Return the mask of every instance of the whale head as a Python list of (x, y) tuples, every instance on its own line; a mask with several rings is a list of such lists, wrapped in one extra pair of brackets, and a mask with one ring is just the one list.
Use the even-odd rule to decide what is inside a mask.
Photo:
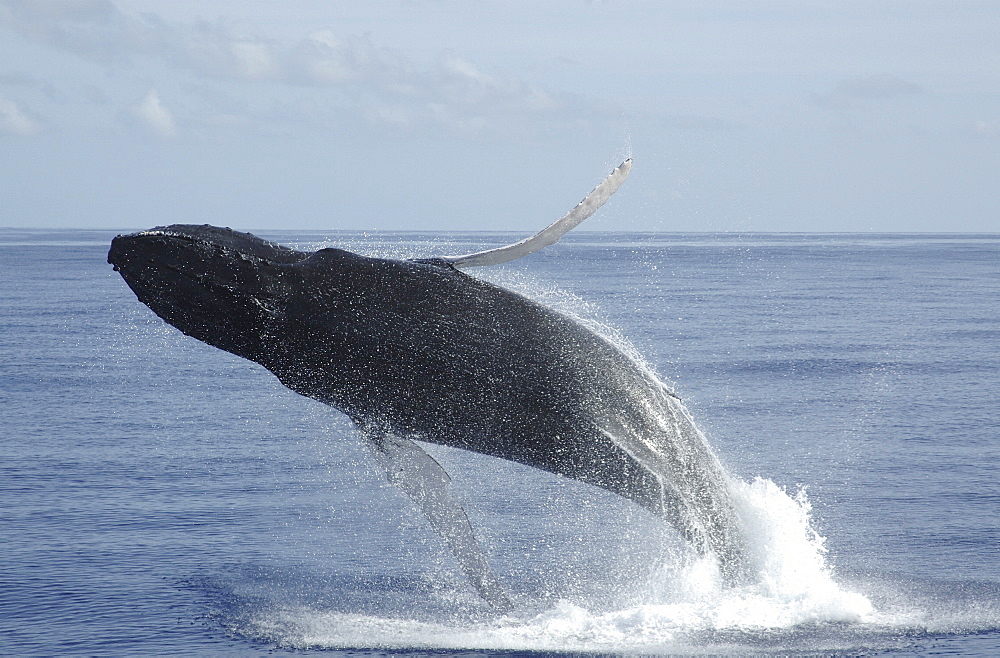
[(309, 254), (272, 243), (247, 233), (212, 226), (172, 225), (115, 237), (107, 258), (141, 301), (163, 319), (189, 336), (243, 357), (258, 361), (265, 350), (269, 330), (274, 330), (283, 304), (282, 267), (306, 260)]
[(303, 392), (319, 388), (311, 378), (317, 371), (336, 372), (345, 361), (366, 360), (366, 353), (388, 338), (382, 320), (384, 316), (403, 317), (426, 297), (426, 286), (447, 275), (463, 276), (446, 266), (372, 258), (340, 249), (325, 248), (310, 253), (274, 244), (251, 234), (213, 226), (172, 225), (120, 236), (113, 239), (107, 258), (141, 302), (167, 322), (191, 337), (265, 366), (293, 390), (329, 401), (340, 396)]

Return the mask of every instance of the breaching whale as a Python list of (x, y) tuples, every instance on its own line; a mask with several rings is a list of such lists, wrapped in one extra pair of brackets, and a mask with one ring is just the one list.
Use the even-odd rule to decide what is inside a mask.
[(724, 471), (680, 401), (652, 373), (605, 338), (567, 316), (513, 292), (465, 274), (462, 268), (495, 264), (521, 257), (552, 243), (596, 211), (617, 189), (630, 171), (628, 159), (569, 213), (536, 235), (513, 245), (462, 256), (408, 260), (377, 259), (330, 247), (310, 253), (275, 244), (246, 233), (212, 226), (171, 225), (114, 238), (107, 258), (142, 303), (183, 333), (264, 366), (295, 392), (331, 405), (349, 416), (387, 474), (420, 508), (483, 598), (499, 610), (509, 610), (512, 603), (488, 565), (462, 507), (448, 494), (449, 475), (416, 441), (443, 444), (517, 462), (592, 484), (625, 497), (669, 521), (700, 551), (715, 554), (725, 577), (732, 582), (746, 574), (745, 547)]

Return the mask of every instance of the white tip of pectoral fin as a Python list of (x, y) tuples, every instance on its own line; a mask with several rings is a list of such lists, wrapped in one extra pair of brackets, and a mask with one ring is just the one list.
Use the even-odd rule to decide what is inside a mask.
[(458, 268), (493, 265), (499, 264), (520, 258), (535, 252), (558, 241), (563, 235), (592, 215), (616, 192), (628, 175), (632, 165), (632, 159), (628, 158), (620, 165), (601, 183), (576, 206), (565, 215), (535, 235), (513, 244), (480, 252), (460, 256), (448, 257), (440, 259)]

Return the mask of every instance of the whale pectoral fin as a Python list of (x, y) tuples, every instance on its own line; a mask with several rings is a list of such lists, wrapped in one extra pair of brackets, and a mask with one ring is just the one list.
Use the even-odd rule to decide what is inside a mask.
[(535, 252), (558, 241), (563, 235), (592, 215), (614, 194), (627, 177), (633, 161), (629, 157), (576, 206), (565, 215), (541, 231), (530, 237), (516, 243), (497, 248), (465, 255), (437, 259), (458, 268), (494, 265), (517, 259)]
[(489, 565), (462, 506), (450, 496), (448, 489), (451, 478), (438, 462), (412, 440), (391, 435), (365, 436), (374, 451), (377, 460), (385, 469), (388, 480), (404, 491), (417, 505), (435, 530), (447, 543), (463, 571), (478, 591), (481, 597), (497, 610), (506, 613), (513, 609), (513, 605)]

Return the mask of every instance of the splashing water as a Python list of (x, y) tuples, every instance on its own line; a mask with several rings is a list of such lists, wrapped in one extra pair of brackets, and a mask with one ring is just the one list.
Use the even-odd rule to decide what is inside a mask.
[(866, 596), (846, 590), (836, 583), (825, 559), (824, 539), (810, 525), (810, 506), (804, 491), (791, 496), (769, 480), (758, 478), (749, 483), (732, 482), (734, 497), (749, 538), (754, 565), (759, 571), (757, 582), (734, 588), (724, 586), (717, 563), (710, 557), (698, 557), (688, 550), (669, 555), (630, 602), (608, 611), (563, 599), (550, 603), (543, 609), (522, 598), (519, 614), (497, 618), (429, 620), (406, 614), (364, 614), (336, 611), (313, 605), (289, 604), (260, 607), (230, 630), (282, 646), (300, 648), (452, 649), (586, 651), (675, 651), (734, 642), (742, 645), (762, 635), (770, 637), (804, 627), (816, 628), (869, 621), (874, 608)]

